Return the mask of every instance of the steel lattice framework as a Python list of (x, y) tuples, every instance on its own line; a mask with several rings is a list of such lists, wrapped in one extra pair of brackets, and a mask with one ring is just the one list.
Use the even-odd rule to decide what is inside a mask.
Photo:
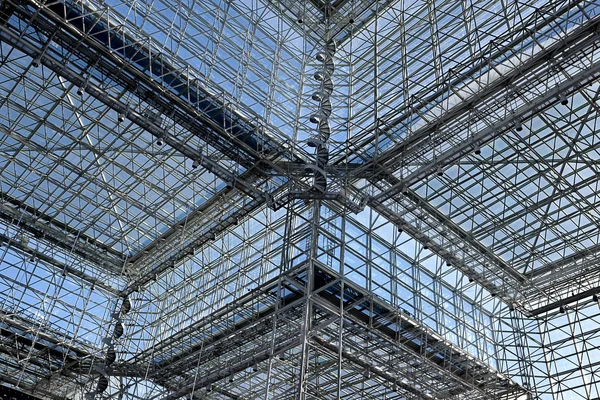
[(502, 0), (208, 0), (204, 1), (72, 0), (0, 0), (0, 393), (26, 393), (42, 399), (432, 399), (591, 399), (600, 397), (599, 357), (600, 151), (600, 3), (594, 0), (518, 2)]

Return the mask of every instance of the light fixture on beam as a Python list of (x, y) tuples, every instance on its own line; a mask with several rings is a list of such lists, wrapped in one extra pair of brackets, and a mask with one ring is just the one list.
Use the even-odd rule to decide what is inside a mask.
[(325, 63), (323, 62), (325, 62), (329, 60), (329, 57), (326, 52), (322, 51), (321, 51), (317, 53), (315, 57), (317, 61)]
[(567, 106), (569, 102), (565, 94), (564, 93), (560, 93), (559, 96), (559, 100), (561, 105), (566, 106)]
[(520, 132), (523, 130), (523, 126), (520, 120), (516, 120), (515, 123), (515, 131)]
[(132, 304), (128, 296), (127, 296), (123, 298), (120, 312), (121, 312), (122, 315), (126, 315), (131, 309), (132, 308)]
[(101, 374), (97, 383), (96, 389), (96, 393), (100, 394), (101, 393), (102, 393), (108, 388), (109, 382), (107, 375)]
[(116, 351), (114, 345), (111, 344), (106, 352), (105, 359), (105, 364), (108, 366), (112, 365), (116, 360)]
[(117, 321), (114, 327), (113, 333), (113, 337), (116, 339), (118, 339), (122, 337), (124, 333), (124, 326), (122, 322), (121, 321)]
[(118, 113), (118, 122), (120, 123), (124, 122), (129, 113), (129, 104), (127, 104), (125, 110), (121, 112)]

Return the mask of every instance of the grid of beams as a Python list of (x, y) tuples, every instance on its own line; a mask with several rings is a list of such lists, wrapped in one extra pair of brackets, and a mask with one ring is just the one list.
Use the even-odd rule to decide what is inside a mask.
[[(78, 1), (0, 0), (0, 374), (5, 383), (45, 398), (250, 399), (372, 398), (407, 399), (564, 399), (597, 397), (597, 295), (600, 291), (598, 189), (599, 5), (585, 0), (544, 2), (380, 0), (299, 1), (251, 0), (170, 1), (140, 2), (136, 0)], [(320, 82), (318, 54), (326, 44), (335, 50), (332, 88)], [(327, 190), (315, 190), (315, 149), (327, 145)], [(331, 109), (328, 126), (317, 125), (326, 145), (311, 141), (314, 106)]]

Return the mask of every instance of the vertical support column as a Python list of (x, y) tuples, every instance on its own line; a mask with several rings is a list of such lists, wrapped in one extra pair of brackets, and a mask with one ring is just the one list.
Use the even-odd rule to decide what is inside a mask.
[(306, 400), (306, 386), (309, 363), (310, 331), (311, 330), (313, 306), (312, 297), (312, 292), (314, 288), (314, 274), (315, 262), (318, 255), (318, 249), (319, 225), (321, 212), (321, 200), (315, 200), (312, 207), (312, 220), (311, 225), (309, 252), (306, 289), (306, 300), (301, 333), (301, 353), (300, 368), (298, 386), (296, 393), (296, 400)]
[[(340, 311), (338, 341), (338, 351), (337, 358), (338, 356), (337, 371), (337, 389), (336, 400), (342, 400), (342, 382), (343, 376), (342, 372), (343, 364), (342, 366), (343, 352), (343, 339), (344, 317), (344, 298), (345, 286), (344, 281), (342, 278), (341, 284), (341, 294), (339, 303)], [(345, 273), (344, 263), (345, 265), (345, 245), (346, 219), (345, 212), (341, 214), (341, 230), (340, 253), (340, 262), (339, 275), (343, 278)]]
[[(282, 291), (282, 280), (284, 279), (286, 272), (290, 270), (293, 266), (294, 250), (298, 246), (294, 246), (294, 236), (296, 221), (296, 203), (293, 201), (287, 205), (286, 218), (281, 260), (281, 271), (279, 275), (277, 286), (277, 296), (280, 296)], [(275, 349), (275, 342), (277, 334), (277, 317), (281, 300), (279, 297), (275, 304), (275, 311), (272, 323), (272, 329), (270, 341), (270, 355), (268, 362), (267, 376), (264, 394), (264, 400), (270, 399), (271, 384)]]

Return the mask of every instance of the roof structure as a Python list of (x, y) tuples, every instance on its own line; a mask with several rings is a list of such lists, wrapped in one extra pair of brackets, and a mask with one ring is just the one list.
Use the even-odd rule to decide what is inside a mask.
[(600, 353), (599, 188), (600, 3), (593, 0), (514, 1), (482, 0), (178, 0), (0, 0), (0, 394), (43, 399), (298, 399), (427, 399), (568, 400), (600, 398), (597, 358)]

